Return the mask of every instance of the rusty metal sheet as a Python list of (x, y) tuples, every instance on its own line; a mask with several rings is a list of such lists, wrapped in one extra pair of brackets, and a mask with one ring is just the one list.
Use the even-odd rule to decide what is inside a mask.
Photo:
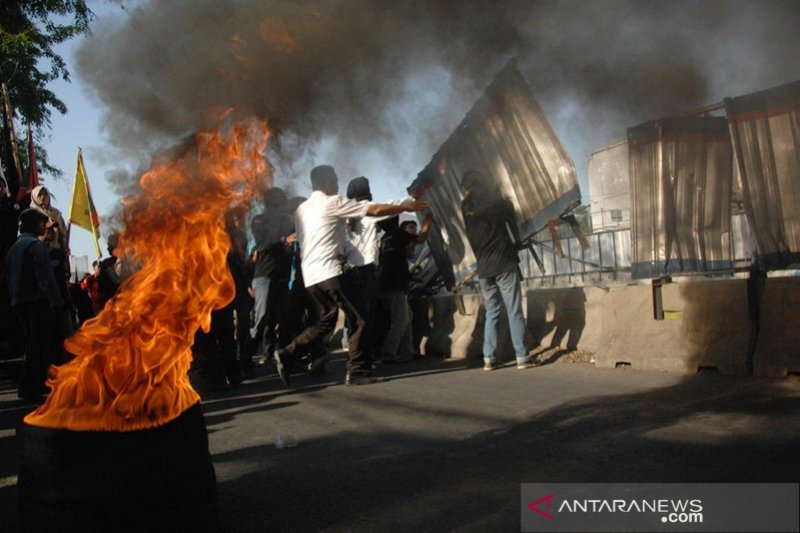
[(789, 268), (800, 264), (800, 81), (739, 97), (725, 99), (725, 105), (742, 186), (745, 211), (758, 252), (764, 265), (771, 269)]
[(633, 251), (631, 274), (634, 279), (654, 278), (674, 273), (698, 272), (728, 269), (732, 267), (731, 221), (732, 150), (725, 117), (684, 117), (653, 121), (628, 129), (627, 135), (630, 158), (631, 200), (631, 220)]
[(503, 68), (456, 129), (440, 148), (407, 190), (411, 193), (421, 193), (423, 199), (429, 202), (435, 220), (427, 240), (446, 286), (451, 289), (474, 269), (475, 258), (467, 239), (460, 206), (462, 199), (460, 183), (464, 172), (471, 169), (480, 171), (495, 183), (501, 192), (513, 205), (522, 237), (527, 237), (543, 229), (548, 221), (556, 218), (580, 204), (580, 193), (575, 166), (558, 139), (513, 61)]

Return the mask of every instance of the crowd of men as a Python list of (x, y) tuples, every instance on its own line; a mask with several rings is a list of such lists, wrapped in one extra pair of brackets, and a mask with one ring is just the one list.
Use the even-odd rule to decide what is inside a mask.
[[(427, 211), (427, 203), (412, 195), (390, 203), (373, 203), (369, 180), (362, 176), (349, 181), (345, 197), (339, 194), (339, 180), (334, 168), (325, 164), (311, 170), (311, 196), (288, 199), (281, 188), (272, 188), (263, 197), (263, 211), (251, 219), (250, 230), (254, 244), (248, 247), (247, 211), (233, 208), (224, 219), (232, 245), (227, 260), (237, 292), (229, 306), (213, 311), (210, 331), (197, 333), (193, 348), (193, 370), (202, 389), (213, 390), (235, 386), (254, 375), (253, 363), (274, 361), (279, 378), (289, 388), (293, 372), (324, 374), (329, 356), (327, 341), (342, 311), (345, 317), (347, 358), (345, 382), (348, 386), (381, 382), (373, 373), (377, 363), (403, 363), (418, 355), (408, 297), (410, 257), (431, 228), (432, 216), (426, 215), (419, 233), (416, 220), (399, 221), (399, 214)], [(63, 341), (86, 320), (100, 312), (122, 282), (121, 260), (114, 256), (118, 236), (108, 237), (109, 258), (93, 263), (93, 272), (70, 284), (66, 230), (63, 217), (52, 204), (49, 192), (44, 186), (32, 190), (29, 202), (13, 203), (4, 181), (0, 181), (3, 267), (3, 307), (13, 309), (24, 335), (24, 368), (18, 391), (21, 399), (40, 403), (48, 392), (45, 382), (50, 364), (62, 364), (69, 355), (64, 352)], [(536, 366), (525, 346), (517, 249), (518, 235), (511, 205), (500, 196), (483, 174), (471, 170), (462, 177), (462, 211), (469, 241), (477, 257), (478, 278), (487, 309), (484, 336), (484, 370), (496, 369), (497, 334), (501, 308), (505, 304), (519, 370)]]

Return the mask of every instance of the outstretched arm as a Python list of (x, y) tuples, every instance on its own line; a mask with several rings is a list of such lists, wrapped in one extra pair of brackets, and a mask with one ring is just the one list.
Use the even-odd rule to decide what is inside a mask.
[(421, 211), (428, 208), (427, 202), (421, 201), (415, 201), (409, 204), (400, 205), (382, 204), (371, 204), (368, 209), (366, 215), (374, 217), (389, 216), (397, 215), (404, 212), (412, 212)]

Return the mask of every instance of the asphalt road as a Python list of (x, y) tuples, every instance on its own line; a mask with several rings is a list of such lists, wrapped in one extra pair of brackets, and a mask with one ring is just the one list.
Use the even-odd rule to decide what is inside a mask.
[[(520, 372), (512, 365), (484, 373), (479, 362), (425, 358), (403, 365), (386, 365), (378, 370), (388, 381), (374, 385), (344, 386), (343, 358), (333, 359), (324, 378), (295, 375), (294, 388), (286, 390), (274, 374), (274, 366), (258, 367), (257, 377), (235, 389), (204, 395), (203, 406), (217, 478), (220, 520), (226, 532), (315, 530), (386, 531), (520, 531), (520, 483), (613, 482), (796, 482), (800, 479), (800, 382), (796, 378), (772, 379), (703, 374), (691, 376), (623, 369), (598, 369), (589, 363), (556, 363)], [(16, 476), (19, 465), (16, 429), (30, 408), (17, 400), (9, 364), (0, 365), (0, 532), (19, 530)], [(274, 445), (278, 436), (297, 440), (297, 447), (279, 449)]]

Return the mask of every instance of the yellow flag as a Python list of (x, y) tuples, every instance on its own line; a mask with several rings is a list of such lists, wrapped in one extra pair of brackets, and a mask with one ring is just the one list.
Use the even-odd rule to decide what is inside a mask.
[(88, 180), (82, 158), (82, 152), (79, 148), (77, 162), (77, 166), (73, 190), (72, 199), (69, 212), (69, 222), (87, 230), (92, 232), (94, 239), (94, 243), (98, 258), (101, 257), (99, 242), (99, 234), (98, 230), (100, 221), (91, 197)]

